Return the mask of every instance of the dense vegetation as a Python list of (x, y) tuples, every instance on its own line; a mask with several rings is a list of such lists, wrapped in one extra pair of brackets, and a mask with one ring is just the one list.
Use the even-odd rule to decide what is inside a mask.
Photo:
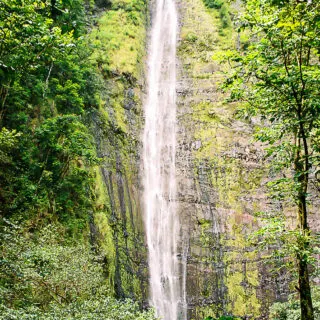
[[(143, 62), (146, 10), (145, 1), (71, 0), (1, 0), (0, 5), (0, 275), (0, 319), (155, 319), (151, 311), (142, 312), (137, 304), (124, 298), (144, 295), (138, 281), (146, 275), (140, 270), (140, 279), (133, 275), (133, 264), (139, 265), (143, 259), (138, 255), (132, 258), (132, 252), (139, 251), (138, 234), (126, 224), (127, 205), (113, 195), (129, 192), (120, 184), (115, 192), (112, 180), (126, 180), (127, 164), (134, 161), (131, 151), (138, 148), (130, 124), (138, 131), (140, 126), (129, 116), (129, 111), (138, 114), (132, 102), (139, 104), (134, 93), (140, 85), (137, 80), (141, 74), (138, 62)], [(256, 138), (267, 146), (267, 157), (271, 164), (273, 180), (269, 184), (270, 195), (279, 211), (256, 213), (265, 222), (256, 237), (263, 249), (274, 246), (273, 257), (282, 264), (277, 268), (290, 270), (299, 298), (293, 294), (287, 303), (276, 303), (271, 307), (270, 316), (275, 319), (299, 319), (312, 320), (320, 314), (319, 291), (313, 288), (310, 273), (314, 272), (318, 241), (309, 228), (308, 219), (313, 196), (319, 194), (319, 89), (320, 5), (314, 1), (265, 1), (247, 0), (242, 8), (242, 16), (233, 24), (240, 27), (239, 35), (245, 39), (237, 49), (223, 54), (233, 73), (224, 86), (232, 91), (229, 101), (238, 103), (240, 116), (251, 123), (260, 118)], [(204, 0), (205, 6), (219, 18), (219, 35), (224, 49), (233, 39), (222, 40), (230, 35), (232, 14), (227, 0)], [(206, 60), (214, 45), (210, 34), (203, 39), (194, 32), (185, 36), (180, 49), (189, 55), (201, 50), (202, 60)], [(290, 210), (298, 211), (296, 225), (290, 228), (286, 214)], [(97, 167), (102, 164), (111, 169), (104, 177)], [(121, 208), (121, 219), (116, 212), (116, 206)], [(104, 185), (102, 179), (110, 180), (109, 185)], [(221, 320), (234, 318), (222, 315)]]
[[(135, 37), (140, 37), (141, 47), (144, 40), (139, 33), (144, 26), (145, 5), (138, 1), (130, 3), (121, 2), (74, 0), (25, 0), (5, 0), (0, 2), (0, 234), (0, 319), (154, 319), (152, 312), (141, 312), (139, 306), (128, 300), (119, 303), (113, 296), (124, 298), (128, 296), (119, 285), (120, 268), (117, 264), (115, 250), (119, 250), (117, 232), (123, 233), (124, 223), (114, 217), (114, 221), (109, 220), (110, 200), (106, 198), (97, 166), (103, 162), (100, 146), (96, 140), (92, 117), (103, 119), (107, 138), (122, 141), (126, 132), (122, 113), (115, 122), (104, 110), (107, 99), (111, 107), (109, 82), (116, 68), (119, 78), (124, 71), (131, 84), (134, 80), (130, 76), (138, 77), (135, 65), (138, 58)], [(114, 52), (121, 49), (125, 38), (114, 41), (115, 36), (126, 35), (125, 24), (132, 28), (128, 50), (133, 57), (126, 65), (132, 69), (112, 65)], [(134, 297), (134, 283), (129, 279), (132, 297)], [(97, 16), (102, 16), (103, 21), (95, 22)], [(118, 112), (123, 108), (119, 106), (112, 112)], [(121, 25), (122, 30), (116, 30), (116, 25)], [(126, 83), (126, 78), (122, 78), (121, 83)], [(114, 24), (108, 32), (108, 25)], [(99, 33), (101, 26), (105, 33)], [(122, 54), (124, 59), (129, 57)]]
[(1, 142), (1, 201), (2, 215), (7, 218), (18, 217), (37, 219), (53, 214), (65, 223), (72, 216), (76, 215), (79, 220), (83, 219), (85, 208), (90, 202), (90, 176), (85, 168), (86, 165), (92, 165), (98, 161), (94, 151), (93, 142), (85, 125), (85, 114), (88, 109), (96, 107), (98, 103), (94, 93), (96, 82), (87, 60), (89, 54), (84, 42), (79, 36), (83, 32), (84, 18), (84, 7), (82, 1), (76, 1), (71, 4), (60, 2), (54, 7), (42, 1), (26, 1), (22, 5), (21, 1), (1, 1), (1, 28), (2, 32), (1, 51)]
[(0, 267), (0, 311), (0, 319), (6, 320), (13, 319), (108, 319), (138, 319), (143, 320), (154, 319), (153, 312), (141, 312), (139, 306), (130, 300), (120, 302), (113, 298), (107, 285), (101, 257), (83, 244), (70, 243), (62, 233), (62, 226), (46, 226), (36, 235), (30, 231), (27, 235), (24, 229), (8, 222), (6, 226), (1, 227), (1, 249), (2, 255)]

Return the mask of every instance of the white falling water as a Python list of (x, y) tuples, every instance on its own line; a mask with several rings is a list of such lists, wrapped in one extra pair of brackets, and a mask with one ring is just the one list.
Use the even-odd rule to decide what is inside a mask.
[(144, 202), (147, 240), (149, 255), (150, 289), (150, 296), (151, 304), (155, 307), (157, 315), (166, 320), (185, 319), (185, 315), (181, 313), (180, 309), (184, 295), (179, 277), (179, 264), (177, 248), (177, 242), (179, 238), (179, 218), (176, 211), (176, 169), (175, 165), (176, 143), (176, 46), (178, 21), (174, 0), (156, 0), (152, 22), (151, 38), (149, 46), (148, 69), (148, 83), (147, 98), (145, 106), (145, 126), (143, 138), (144, 190)]

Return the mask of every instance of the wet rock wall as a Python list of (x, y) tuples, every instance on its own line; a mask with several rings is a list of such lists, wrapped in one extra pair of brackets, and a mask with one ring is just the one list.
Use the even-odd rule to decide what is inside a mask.
[(222, 28), (217, 12), (205, 8), (202, 0), (183, 0), (179, 2), (180, 16), (180, 36), (179, 51), (180, 77), (178, 90), (179, 151), (177, 155), (179, 183), (178, 197), (182, 226), (183, 243), (188, 245), (184, 252), (184, 261), (186, 265), (188, 319), (202, 319), (207, 316), (233, 315), (250, 319), (267, 319), (269, 305), (276, 300), (281, 301), (287, 298), (289, 290), (289, 275), (271, 273), (268, 266), (264, 264), (258, 251), (248, 241), (248, 236), (258, 227), (258, 222), (254, 216), (254, 212), (271, 210), (274, 205), (267, 196), (265, 185), (269, 181), (267, 165), (263, 160), (263, 147), (253, 141), (253, 124), (238, 120), (235, 113), (235, 105), (225, 103), (225, 96), (220, 87), (223, 77), (224, 66), (219, 65), (213, 58), (216, 53), (236, 45), (237, 39), (231, 28)]
[(141, 143), (140, 139), (143, 118), (142, 111), (142, 101), (144, 82), (144, 61), (146, 53), (146, 32), (148, 21), (148, 10), (145, 1), (137, 0), (128, 1), (114, 0), (109, 3), (108, 7), (98, 13), (96, 27), (91, 31), (89, 44), (93, 47), (92, 61), (100, 76), (100, 83), (102, 87), (99, 108), (90, 114), (91, 129), (94, 134), (98, 156), (101, 160), (100, 165), (94, 170), (95, 188), (94, 192), (96, 205), (92, 217), (91, 229), (98, 253), (103, 257), (108, 288), (118, 299), (131, 298), (144, 304), (147, 300), (148, 286), (147, 253), (144, 236), (144, 228), (141, 204), (141, 185), (139, 176)]

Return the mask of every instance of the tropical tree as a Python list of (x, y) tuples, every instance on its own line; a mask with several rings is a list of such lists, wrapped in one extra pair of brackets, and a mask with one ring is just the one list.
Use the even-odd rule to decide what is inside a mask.
[(297, 208), (297, 221), (295, 233), (295, 243), (290, 243), (294, 249), (299, 283), (296, 287), (300, 296), (301, 320), (310, 320), (314, 318), (309, 276), (310, 262), (312, 258), (311, 235), (308, 223), (310, 183), (312, 175), (319, 165), (320, 157), (319, 139), (320, 127), (320, 69), (319, 65), (320, 53), (320, 5), (319, 1), (273, 0), (247, 0), (240, 18), (241, 30), (245, 29), (251, 36), (249, 46), (240, 52), (228, 52), (225, 56), (233, 68), (233, 74), (227, 81), (226, 86), (231, 88), (231, 100), (241, 101), (242, 115), (251, 118), (259, 116), (263, 124), (259, 129), (256, 136), (259, 140), (268, 144), (268, 155), (275, 161), (277, 169), (283, 173), (281, 179), (276, 179), (272, 184), (278, 195), (279, 200), (289, 196)]
[(60, 220), (69, 221), (69, 217), (76, 216), (83, 220), (86, 215), (87, 207), (90, 203), (90, 192), (91, 180), (89, 167), (96, 164), (93, 138), (86, 125), (86, 112), (97, 105), (97, 97), (96, 76), (88, 60), (90, 49), (85, 44), (84, 29), (86, 1), (82, 0), (2, 0), (0, 4), (0, 143), (0, 192), (1, 214), (7, 217), (19, 214), (29, 218), (33, 215), (51, 213), (59, 216)]

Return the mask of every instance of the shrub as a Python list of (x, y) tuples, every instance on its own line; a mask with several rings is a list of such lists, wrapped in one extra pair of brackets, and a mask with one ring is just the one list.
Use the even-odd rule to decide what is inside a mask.
[(225, 28), (230, 27), (231, 25), (231, 19), (230, 17), (228, 8), (226, 4), (223, 4), (220, 9), (219, 11), (219, 15), (222, 23), (222, 27)]
[(50, 306), (49, 310), (44, 311), (36, 306), (31, 306), (27, 308), (12, 309), (4, 306), (5, 305), (0, 305), (0, 320), (59, 320), (102, 320), (100, 319), (109, 320), (154, 320), (156, 319), (152, 310), (146, 311), (140, 311), (138, 305), (130, 300), (123, 301), (121, 302), (109, 297), (110, 298), (103, 298), (86, 300), (84, 303), (73, 303), (66, 306), (60, 306), (56, 304)]
[[(301, 316), (300, 305), (299, 300), (297, 300), (295, 295), (292, 295), (287, 302), (282, 303), (278, 302), (273, 304), (270, 309), (270, 320), (300, 320)], [(313, 288), (312, 292), (314, 312), (315, 320), (320, 318), (320, 289)]]
[(219, 9), (223, 6), (224, 2), (223, 0), (204, 0), (205, 5), (209, 8), (212, 8)]
[(102, 320), (155, 320), (153, 310), (141, 311), (137, 303), (130, 300), (120, 302), (109, 296), (109, 291), (105, 284), (101, 259), (89, 248), (81, 244), (67, 243), (63, 236), (63, 228), (51, 225), (44, 228), (38, 234), (29, 232), (5, 219), (1, 225), (0, 236), (0, 320)]

